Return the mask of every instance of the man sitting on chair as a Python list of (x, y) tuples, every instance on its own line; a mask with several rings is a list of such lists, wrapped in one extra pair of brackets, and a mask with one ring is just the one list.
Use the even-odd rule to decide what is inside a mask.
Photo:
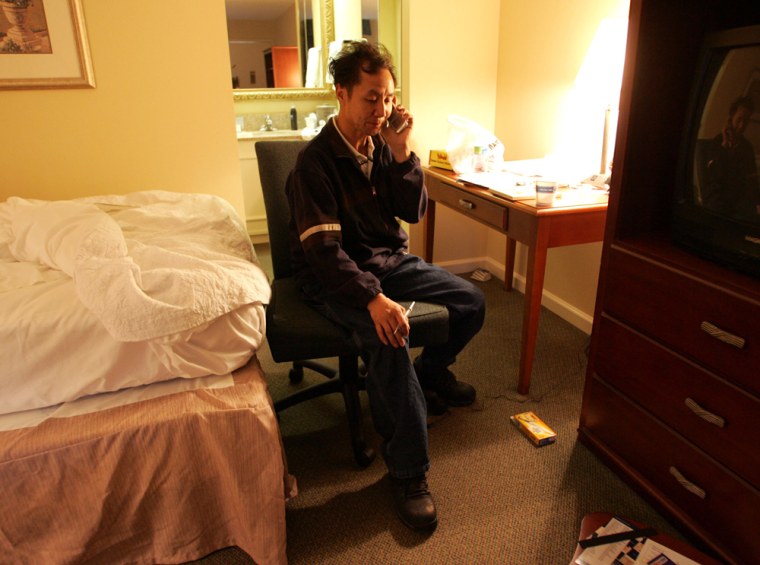
[[(455, 362), (456, 356), (482, 327), (485, 313), (484, 294), (469, 282), (408, 253), (408, 237), (396, 218), (415, 224), (423, 217), (428, 200), (419, 158), (408, 148), (414, 117), (401, 105), (397, 109), (406, 129), (386, 127), (395, 102), (395, 70), (387, 50), (361, 41), (347, 43), (330, 64), (340, 111), (302, 151), (288, 180), (287, 191), (291, 212), (291, 248), (294, 270), (305, 295), (323, 314), (354, 333), (367, 366), (367, 389), (374, 426), (383, 439), (381, 450), (391, 478), (397, 512), (404, 523), (415, 530), (435, 529), (438, 515), (425, 478), (429, 468), (426, 410), (441, 411), (450, 406), (470, 406), (477, 394), (473, 386), (457, 380), (448, 367)], [(447, 344), (426, 347), (413, 364), (408, 349), (409, 323), (400, 302), (417, 300), (443, 305), (449, 310), (450, 330)]]

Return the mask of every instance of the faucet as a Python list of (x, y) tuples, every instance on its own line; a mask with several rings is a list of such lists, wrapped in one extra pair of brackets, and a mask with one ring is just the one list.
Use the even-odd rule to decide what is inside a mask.
[(265, 125), (261, 126), (260, 131), (274, 131), (277, 129), (273, 127), (273, 123), (271, 118), (270, 115), (266, 115), (264, 124)]

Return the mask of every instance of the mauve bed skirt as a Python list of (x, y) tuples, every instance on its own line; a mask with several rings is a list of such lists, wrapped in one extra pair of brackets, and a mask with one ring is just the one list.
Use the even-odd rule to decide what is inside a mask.
[(277, 421), (258, 360), (254, 356), (248, 364), (235, 372), (233, 387), (191, 390), (79, 416), (49, 419), (35, 427), (0, 432), (0, 563), (177, 563), (197, 559), (223, 547), (238, 546), (260, 564), (286, 564), (285, 501), (296, 493), (296, 482), (288, 473)]

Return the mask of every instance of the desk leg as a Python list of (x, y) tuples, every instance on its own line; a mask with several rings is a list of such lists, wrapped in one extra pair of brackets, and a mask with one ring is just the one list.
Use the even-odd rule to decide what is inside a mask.
[(516, 240), (513, 239), (507, 236), (506, 243), (505, 265), (504, 288), (505, 291), (511, 291), (513, 288), (513, 282), (516, 247)]
[(434, 234), (435, 230), (435, 218), (436, 204), (434, 200), (428, 198), (428, 203), (426, 213), (424, 219), (424, 231), (423, 254), (423, 259), (428, 263), (432, 263), (433, 257)]
[(547, 255), (549, 234), (549, 221), (539, 221), (537, 227), (537, 237), (533, 245), (529, 246), (526, 279), (524, 314), (523, 319), (521, 353), (518, 381), (518, 393), (523, 394), (528, 394), (530, 383), (535, 350), (541, 302)]

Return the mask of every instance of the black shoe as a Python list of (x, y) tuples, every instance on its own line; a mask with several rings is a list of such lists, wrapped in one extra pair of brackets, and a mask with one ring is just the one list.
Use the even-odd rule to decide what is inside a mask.
[(434, 502), (428, 487), (425, 475), (409, 479), (398, 479), (390, 476), (396, 512), (403, 523), (411, 529), (421, 531), (429, 531), (435, 529), (437, 525), (437, 514)]
[(468, 406), (472, 404), (476, 397), (476, 389), (467, 383), (457, 380), (454, 374), (446, 368), (434, 371), (423, 371), (418, 358), (414, 363), (414, 366), (423, 391), (432, 391), (442, 400), (449, 405), (459, 407)]
[(423, 392), (426, 404), (428, 416), (440, 416), (444, 414), (448, 411), (448, 404), (435, 392), (429, 389), (423, 389)]

